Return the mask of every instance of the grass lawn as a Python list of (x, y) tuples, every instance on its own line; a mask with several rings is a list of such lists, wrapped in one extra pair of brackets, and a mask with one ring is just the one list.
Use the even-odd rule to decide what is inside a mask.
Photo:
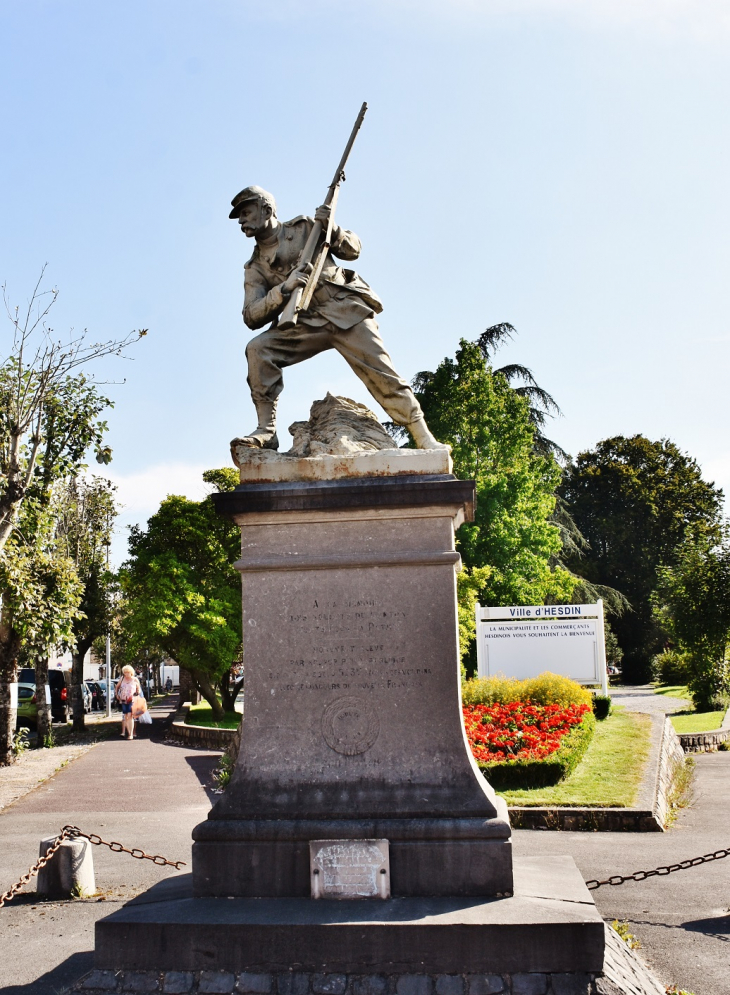
[(213, 713), (211, 707), (206, 703), (202, 703), (198, 705), (191, 706), (186, 720), (186, 724), (197, 726), (205, 726), (218, 728), (237, 729), (242, 718), (242, 714), (238, 712), (226, 714), (223, 720), (219, 722), (213, 721)]
[(549, 787), (499, 792), (510, 806), (547, 806), (630, 807), (635, 803), (650, 748), (651, 717), (645, 714), (625, 712), (621, 707), (615, 707), (611, 716), (597, 723), (594, 737), (582, 761), (571, 775), (559, 784)]
[[(697, 712), (689, 708), (686, 712), (676, 713), (670, 717), (677, 733), (695, 733), (715, 730), (721, 727), (725, 711), (717, 711)], [(686, 686), (680, 685), (664, 686), (654, 688), (656, 694), (687, 699), (690, 703), (692, 699)]]
[(679, 685), (667, 686), (655, 686), (655, 693), (659, 695), (682, 698), (692, 702), (692, 698), (686, 686), (684, 685)]
[(672, 722), (677, 733), (693, 733), (710, 731), (715, 730), (720, 728), (725, 714), (724, 710), (718, 711), (680, 713), (670, 716)]

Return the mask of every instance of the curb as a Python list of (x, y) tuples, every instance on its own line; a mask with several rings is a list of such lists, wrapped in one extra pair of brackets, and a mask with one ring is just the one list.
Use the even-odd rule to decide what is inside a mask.
[(706, 732), (678, 734), (684, 753), (716, 752), (721, 744), (730, 740), (730, 707), (726, 712), (720, 729)]
[(182, 740), (192, 746), (213, 750), (226, 750), (235, 740), (239, 729), (221, 729), (213, 727), (186, 725), (186, 720), (191, 706), (187, 703), (175, 715), (169, 727), (169, 733), (176, 739)]

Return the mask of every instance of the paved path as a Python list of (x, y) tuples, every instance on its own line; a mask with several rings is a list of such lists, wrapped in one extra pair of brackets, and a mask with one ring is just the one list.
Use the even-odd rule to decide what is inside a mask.
[(64, 766), (92, 748), (92, 744), (53, 747), (47, 750), (31, 750), (18, 758), (11, 768), (0, 768), (0, 811), (34, 789), (41, 783), (51, 777)]
[[(154, 708), (151, 734), (130, 743), (120, 738), (100, 743), (0, 813), (0, 892), (16, 881), (37, 858), (39, 840), (70, 822), (91, 833), (188, 864), (179, 874), (190, 870), (192, 828), (206, 817), (211, 804), (211, 775), (219, 754), (165, 744), (158, 736), (169, 708)], [(97, 887), (104, 898), (67, 902), (37, 903), (32, 894), (18, 896), (0, 911), (0, 991), (7, 995), (50, 995), (78, 978), (92, 967), (95, 922), (162, 878), (179, 872), (97, 846), (93, 851)]]
[(669, 713), (684, 710), (691, 707), (691, 703), (685, 699), (656, 694), (654, 686), (650, 684), (641, 686), (616, 686), (609, 689), (613, 704), (622, 705), (629, 711), (657, 714)]

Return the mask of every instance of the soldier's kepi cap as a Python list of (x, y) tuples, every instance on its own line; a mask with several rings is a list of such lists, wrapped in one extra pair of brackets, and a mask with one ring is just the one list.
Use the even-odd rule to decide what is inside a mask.
[(240, 210), (243, 204), (250, 201), (257, 201), (267, 204), (271, 207), (274, 214), (276, 213), (276, 204), (274, 196), (259, 186), (253, 185), (245, 188), (236, 195), (231, 202), (232, 209), (229, 215), (229, 219), (237, 219), (240, 215)]

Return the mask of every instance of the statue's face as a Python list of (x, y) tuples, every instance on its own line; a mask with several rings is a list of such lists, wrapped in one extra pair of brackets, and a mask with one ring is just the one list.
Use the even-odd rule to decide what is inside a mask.
[(256, 200), (247, 201), (242, 205), (238, 219), (243, 233), (248, 237), (253, 237), (263, 228), (271, 215), (271, 210), (268, 205), (264, 204)]

